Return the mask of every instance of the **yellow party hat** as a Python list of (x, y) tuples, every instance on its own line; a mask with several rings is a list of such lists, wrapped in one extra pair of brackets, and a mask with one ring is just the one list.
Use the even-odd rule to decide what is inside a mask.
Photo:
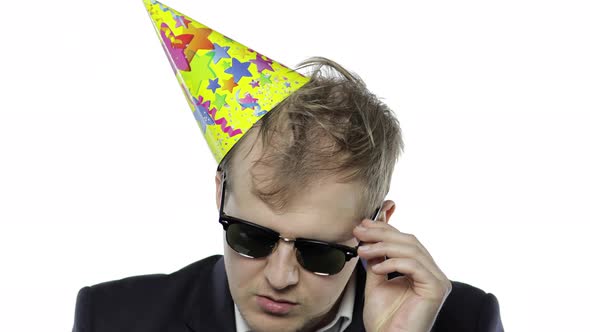
[(217, 163), (219, 163), (227, 153), (252, 126), (279, 103), (308, 82), (308, 78), (213, 30), (155, 0), (144, 0), (144, 3), (177, 79)]

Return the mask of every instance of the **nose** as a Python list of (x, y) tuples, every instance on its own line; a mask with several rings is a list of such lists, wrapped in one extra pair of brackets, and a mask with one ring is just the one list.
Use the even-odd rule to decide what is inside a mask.
[(275, 246), (272, 253), (267, 258), (267, 263), (265, 267), (264, 273), (267, 280), (272, 287), (277, 290), (281, 290), (298, 283), (299, 279), (299, 263), (297, 262), (294, 244), (289, 239), (281, 238)]

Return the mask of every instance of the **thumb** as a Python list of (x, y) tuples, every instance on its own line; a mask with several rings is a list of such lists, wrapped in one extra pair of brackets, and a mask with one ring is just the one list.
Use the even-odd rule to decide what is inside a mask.
[(379, 274), (375, 273), (372, 268), (373, 266), (382, 262), (385, 260), (385, 257), (380, 258), (375, 258), (368, 260), (363, 260), (363, 264), (365, 267), (366, 272), (366, 276), (365, 295), (372, 290), (377, 286), (382, 283), (387, 281), (387, 275)]

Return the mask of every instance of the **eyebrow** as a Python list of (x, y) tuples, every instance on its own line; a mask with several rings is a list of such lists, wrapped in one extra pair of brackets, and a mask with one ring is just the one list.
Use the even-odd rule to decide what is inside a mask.
[[(323, 242), (331, 244), (335, 244), (349, 246), (353, 246), (351, 245), (342, 244), (348, 240), (348, 239), (340, 241), (329, 241), (315, 237), (311, 237), (301, 236), (299, 237), (295, 237), (295, 239), (304, 239)], [(280, 235), (283, 235), (279, 232), (271, 228), (252, 221), (247, 219), (242, 218), (233, 216), (228, 214), (223, 211), (223, 214), (226, 216), (253, 224), (276, 233)]]
[[(227, 214), (224, 210), (225, 196), (227, 179), (227, 175), (224, 171), (222, 182), (221, 184), (222, 188), (222, 193), (220, 205), (219, 212), (229, 217), (230, 217), (248, 222), (263, 228), (267, 229), (280, 235), (280, 232), (268, 227), (259, 224), (246, 219), (240, 218)], [(351, 245), (345, 245), (342, 243), (348, 240), (336, 241), (328, 241), (320, 239), (307, 237), (295, 237), (295, 239), (305, 239), (323, 242), (330, 244), (335, 244), (340, 245), (349, 246)], [(356, 246), (358, 244), (358, 243), (354, 245)]]

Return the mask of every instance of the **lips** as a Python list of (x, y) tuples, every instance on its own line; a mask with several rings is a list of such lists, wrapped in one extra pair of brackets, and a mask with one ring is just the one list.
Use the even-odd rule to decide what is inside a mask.
[(281, 299), (275, 299), (270, 297), (257, 295), (256, 298), (256, 302), (261, 309), (266, 312), (279, 315), (284, 315), (290, 312), (291, 310), (297, 303)]
[(262, 295), (260, 296), (265, 297), (275, 302), (282, 303), (292, 304), (296, 304), (298, 303), (294, 302), (288, 300), (275, 298), (276, 297)]

